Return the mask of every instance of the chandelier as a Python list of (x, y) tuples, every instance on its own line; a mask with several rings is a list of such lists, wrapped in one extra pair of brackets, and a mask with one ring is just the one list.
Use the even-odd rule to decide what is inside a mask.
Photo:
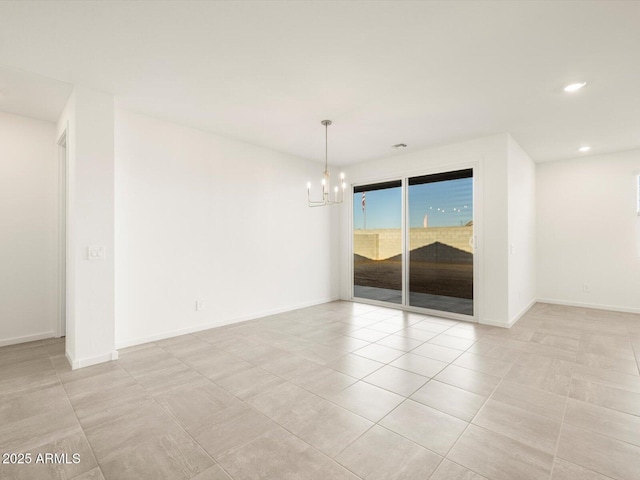
[[(308, 206), (313, 207), (324, 206), (338, 204), (342, 203), (344, 199), (344, 192), (346, 188), (346, 184), (344, 181), (345, 176), (344, 173), (340, 173), (340, 178), (341, 188), (337, 185), (332, 188), (331, 190), (330, 175), (328, 168), (328, 126), (332, 124), (332, 120), (324, 120), (320, 123), (325, 126), (325, 168), (321, 182), (322, 186), (322, 200), (311, 200), (311, 182), (307, 182), (308, 200)], [(331, 197), (333, 192), (333, 200)]]

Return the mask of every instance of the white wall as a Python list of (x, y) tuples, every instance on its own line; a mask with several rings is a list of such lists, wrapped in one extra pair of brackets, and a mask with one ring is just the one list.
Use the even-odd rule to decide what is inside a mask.
[(508, 231), (509, 253), (508, 261), (509, 315), (509, 322), (514, 322), (532, 306), (536, 299), (536, 212), (536, 172), (535, 163), (510, 135), (508, 141)]
[[(310, 209), (306, 204), (306, 182), (322, 175), (322, 165), (226, 138), (121, 110), (116, 110), (116, 343), (120, 347), (330, 300), (338, 297), (337, 280), (338, 212), (327, 207)], [(196, 300), (204, 302), (204, 310), (195, 311)]]
[[(538, 297), (543, 301), (640, 312), (640, 218), (636, 214), (636, 173), (640, 171), (640, 149), (616, 154), (582, 157), (571, 160), (537, 164)], [(589, 286), (590, 292), (582, 291), (585, 283)]]
[[(479, 257), (479, 270), (476, 277), (477, 310), (476, 314), (479, 321), (483, 323), (508, 326), (508, 270), (507, 247), (508, 243), (507, 212), (507, 134), (500, 134), (482, 138), (361, 163), (345, 168), (349, 183), (372, 182), (400, 177), (406, 175), (416, 175), (468, 167), (474, 165), (477, 169), (475, 176), (476, 220), (474, 225), (477, 238), (476, 253)], [(351, 272), (350, 267), (350, 237), (352, 233), (350, 226), (350, 205), (344, 205), (341, 211), (341, 298), (350, 299)]]
[(55, 336), (57, 320), (57, 273), (58, 269), (57, 212), (58, 169), (55, 124), (0, 112), (0, 326), (0, 346)]
[[(114, 96), (76, 86), (58, 122), (57, 129), (59, 136), (67, 129), (68, 175), (68, 197), (67, 294), (67, 325), (66, 354), (73, 367), (77, 368), (118, 358), (114, 346), (114, 137)], [(106, 250), (106, 260), (88, 261), (87, 250), (89, 246), (103, 246)]]

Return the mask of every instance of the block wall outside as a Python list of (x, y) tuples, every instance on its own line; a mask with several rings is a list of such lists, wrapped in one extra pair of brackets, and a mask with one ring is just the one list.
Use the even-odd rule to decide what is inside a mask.
[[(402, 233), (400, 229), (374, 229), (370, 230), (354, 230), (354, 253), (375, 260), (386, 259), (398, 255), (402, 252)], [(459, 227), (444, 227), (410, 228), (410, 250), (439, 242), (467, 252), (474, 253), (469, 241), (473, 235), (473, 226), (463, 226)]]

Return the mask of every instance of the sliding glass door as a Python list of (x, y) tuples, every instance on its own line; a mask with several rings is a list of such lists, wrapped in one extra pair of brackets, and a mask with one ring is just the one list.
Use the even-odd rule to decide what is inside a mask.
[(390, 182), (355, 186), (353, 199), (353, 298), (386, 302), (421, 309), (473, 316), (474, 312), (473, 191), (473, 169), (460, 170), (405, 178)]
[(409, 260), (408, 267), (408, 297), (409, 305), (428, 309), (469, 315), (473, 315), (473, 184), (472, 169), (408, 178), (408, 208), (410, 228), (408, 239)]
[(402, 192), (401, 181), (388, 182), (354, 187), (353, 204), (353, 275), (354, 297), (387, 302), (398, 304), (402, 304), (403, 272), (402, 266), (403, 250), (402, 223)]

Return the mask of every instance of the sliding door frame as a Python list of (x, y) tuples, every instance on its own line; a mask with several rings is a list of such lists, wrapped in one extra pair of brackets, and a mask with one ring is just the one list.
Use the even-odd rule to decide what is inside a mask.
[[(483, 234), (482, 223), (482, 172), (481, 163), (476, 161), (449, 165), (440, 165), (436, 167), (414, 171), (403, 171), (393, 176), (380, 176), (358, 179), (350, 185), (349, 218), (349, 233), (348, 237), (349, 259), (349, 274), (350, 296), (351, 301), (412, 312), (477, 323), (482, 309), (483, 287), (481, 280), (483, 268), (482, 245), (481, 239)], [(473, 315), (467, 315), (413, 306), (409, 305), (409, 265), (408, 256), (410, 249), (409, 243), (410, 239), (406, 228), (409, 224), (408, 197), (408, 178), (449, 172), (471, 168), (473, 177), (473, 307)], [(398, 304), (362, 298), (354, 296), (354, 266), (353, 237), (354, 225), (353, 196), (355, 187), (398, 180), (401, 180), (402, 190), (402, 200), (401, 204), (402, 212), (401, 231), (402, 239), (402, 304)]]

